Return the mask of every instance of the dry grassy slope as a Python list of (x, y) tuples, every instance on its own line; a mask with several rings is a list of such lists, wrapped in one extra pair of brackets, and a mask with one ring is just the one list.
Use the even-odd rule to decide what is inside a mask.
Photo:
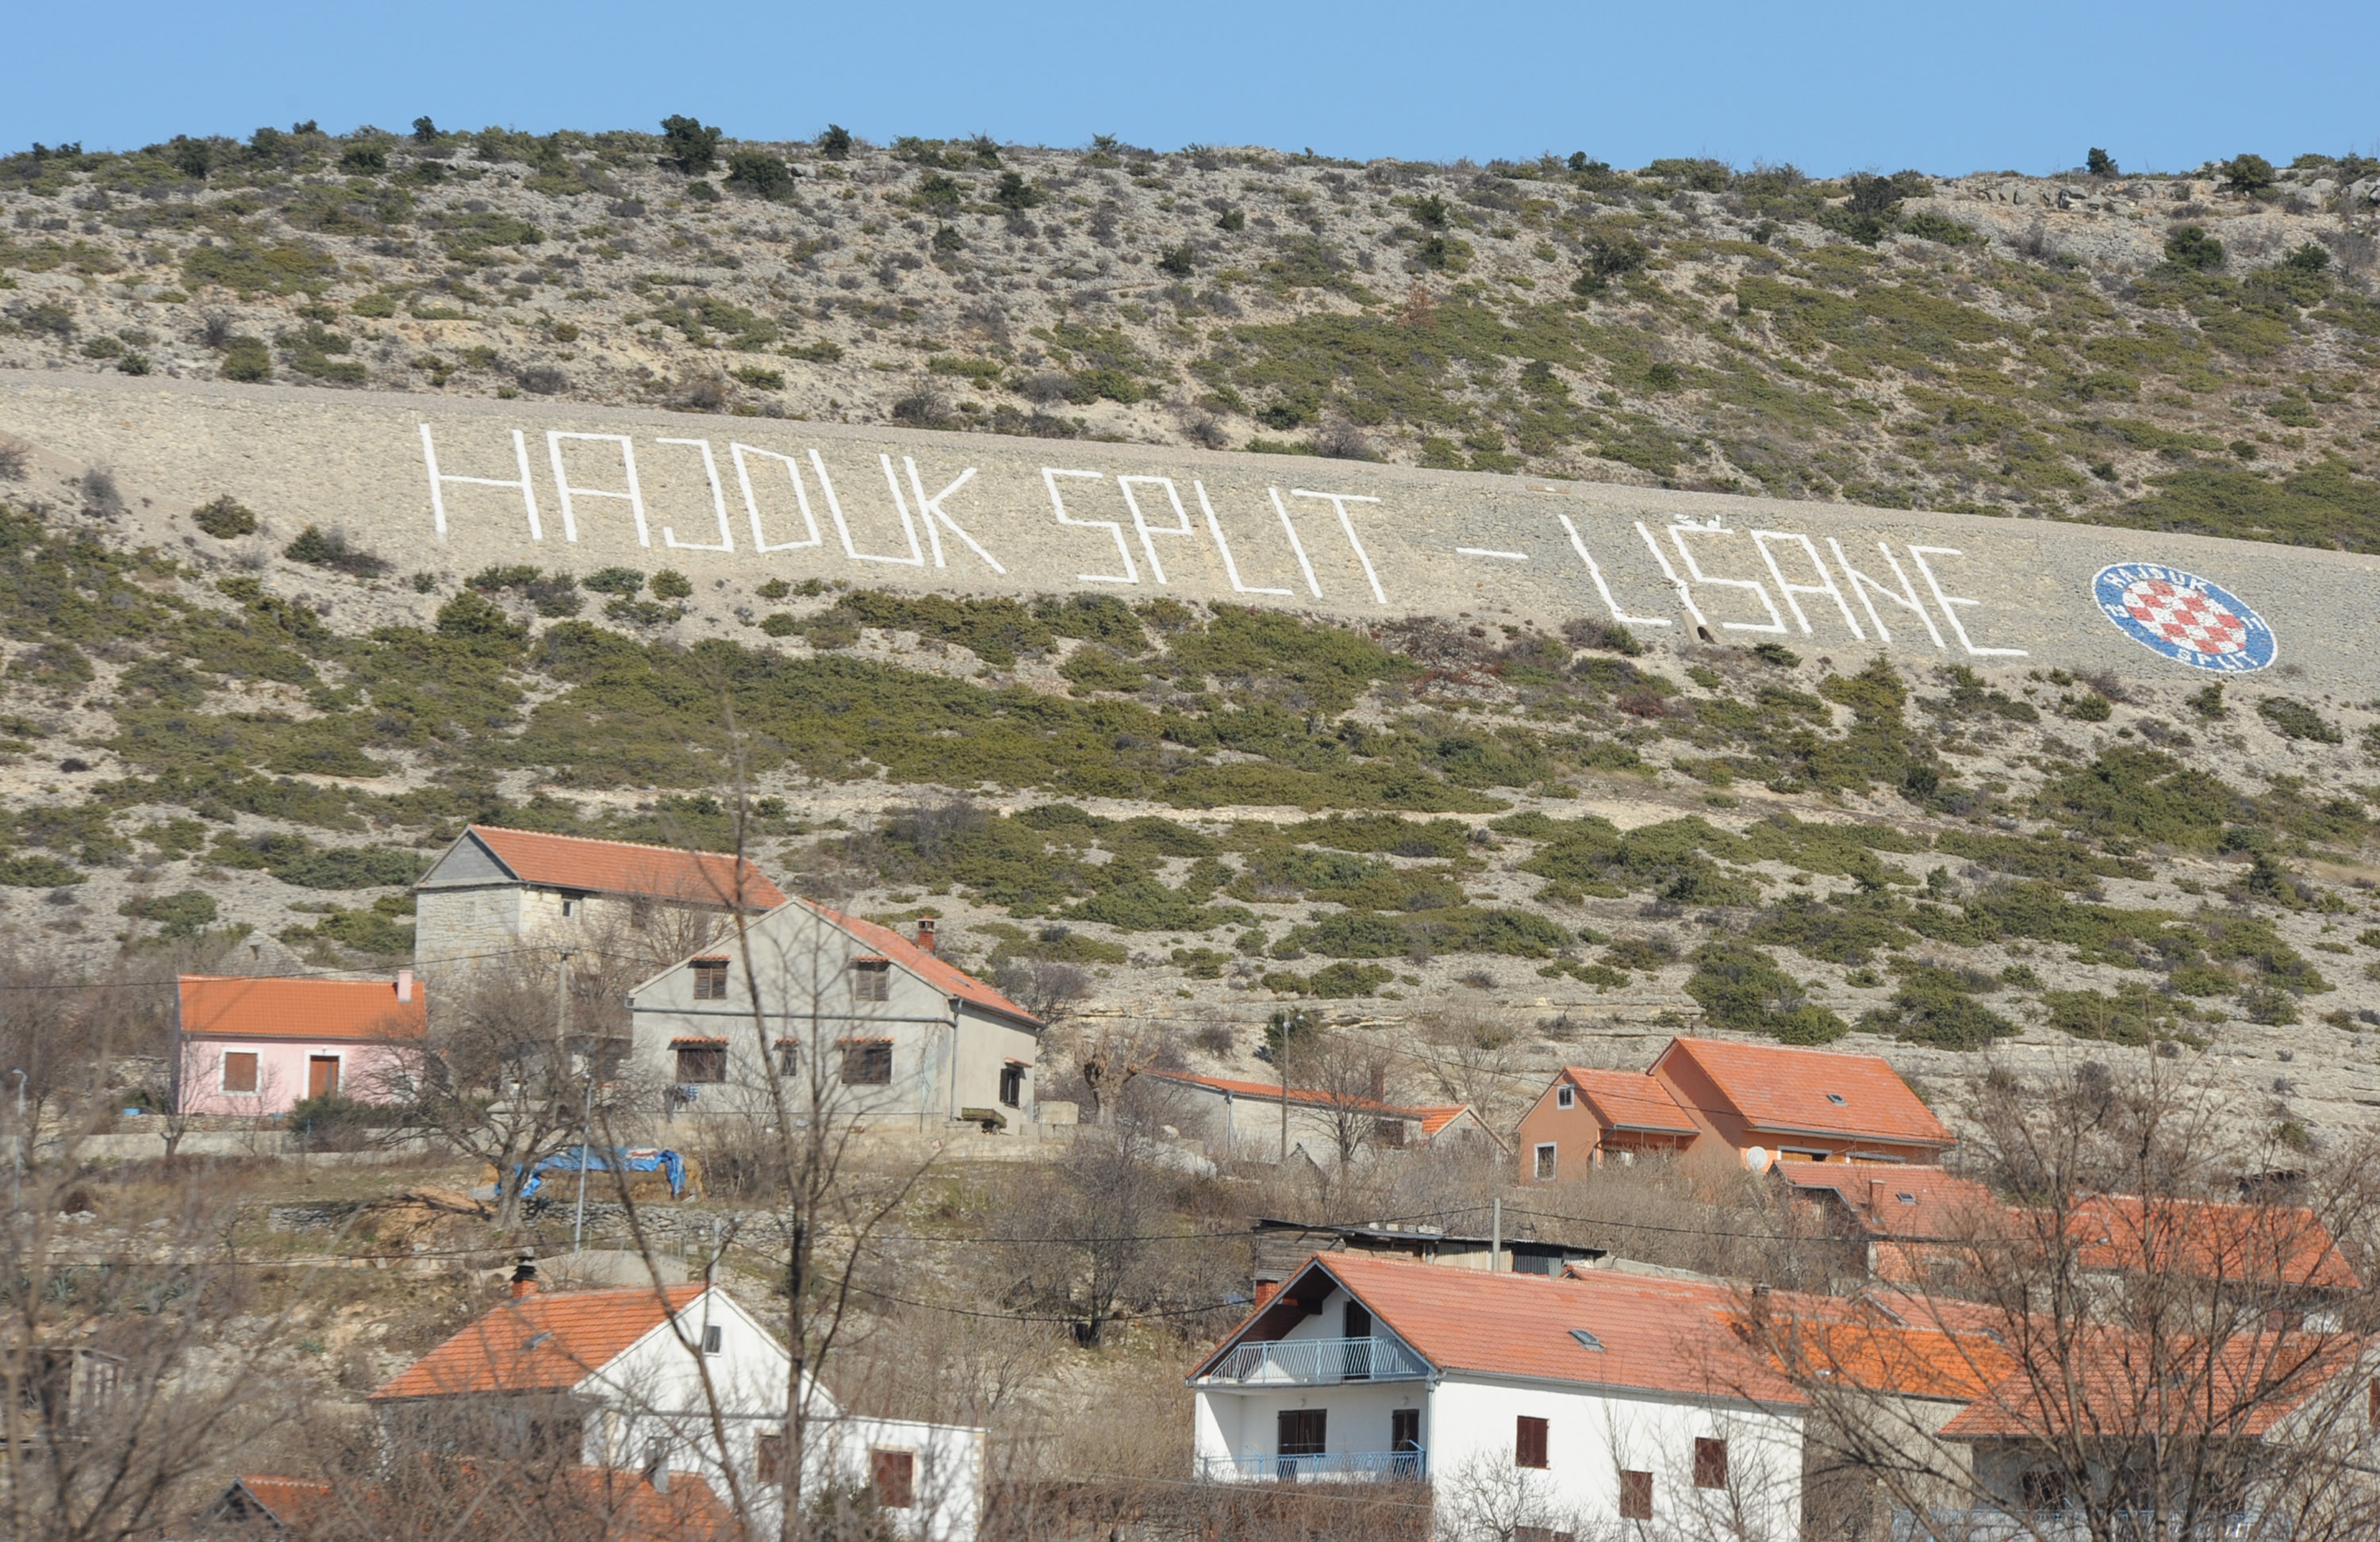
[[(1216, 444), (1271, 443), (1420, 462), (1953, 508), (2107, 517), (2182, 479), (2147, 516), (2254, 526), (2275, 495), (2250, 484), (2344, 461), (2311, 495), (2314, 526), (2280, 538), (2380, 544), (2380, 501), (2364, 480), (2376, 454), (2369, 373), (2380, 339), (2371, 273), (2374, 182), (2309, 165), (2253, 199), (2224, 192), (2214, 176), (2095, 180), (1973, 176), (1937, 181), (1863, 245), (1845, 233), (1844, 187), (1676, 161), (1632, 176), (1542, 165), (1314, 163), (1258, 150), (1149, 154), (926, 145), (825, 161), (811, 145), (765, 146), (802, 175), (779, 203), (656, 168), (650, 137), (618, 134), (386, 142), (384, 174), (342, 176), (338, 140), (291, 138), (263, 159), (224, 141), (202, 185), (157, 154), (0, 162), (6, 365), (216, 374), (236, 334), (272, 343), (276, 376), (478, 394), (515, 391), (843, 420), (902, 420)], [(2226, 265), (2208, 275), (2159, 267), (2170, 230), (2197, 224), (2224, 244)], [(1572, 283), (1597, 253), (1646, 262), (1583, 299)], [(2322, 276), (2275, 267), (2310, 242), (2334, 256)], [(1020, 176), (1029, 208), (999, 206), (1001, 176)]]
[[(2362, 544), (2372, 441), (2368, 273), (2258, 287), (2255, 266), (2317, 237), (2355, 268), (2362, 215), (2309, 174), (2264, 201), (2227, 198), (2206, 177), (2098, 184), (1966, 177), (1905, 206), (1986, 234), (1979, 244), (1882, 235), (1873, 249), (1812, 223), (1828, 191), (1745, 181), (1705, 193), (1670, 180), (1303, 163), (1253, 151), (1151, 158), (1001, 149), (1000, 164), (929, 168), (864, 148), (841, 164), (778, 146), (804, 173), (792, 202), (700, 201), (632, 135), (390, 149), (390, 176), (342, 179), (317, 145), (310, 169), (223, 168), (201, 188), (136, 157), (5, 166), (7, 364), (214, 375), (237, 334), (272, 339), (275, 377), (466, 392), (555, 390), (584, 398), (851, 419), (950, 419), (1019, 431), (1301, 445), (1429, 461), (2099, 517), (2135, 517), (2165, 477), (2206, 508), (2303, 518), (2279, 535)], [(1897, 828), (1914, 839), (2032, 828), (2031, 795), (2101, 751), (2153, 741), (2252, 795), (2346, 810), (2320, 838), (2278, 837), (2324, 904), (2241, 901), (2334, 988), (2303, 998), (2299, 1025), (2256, 1024), (2231, 996), (2195, 997), (2192, 1059), (2224, 1080), (2250, 1128), (2329, 1130), (2365, 1120), (2380, 1091), (2356, 1014), (2380, 1008), (2360, 933), (2374, 923), (2362, 848), (2374, 704), (2325, 705), (2341, 743), (2284, 738), (2246, 707), (2201, 722), (2177, 684), (2111, 681), (2105, 720), (2062, 718), (2082, 688), (2011, 673), (1988, 682), (2046, 714), (2029, 723), (1980, 709), (1946, 678), (1913, 679), (1912, 739), (1974, 794), (1956, 814), (1889, 789), (1770, 791), (1707, 766), (1768, 686), (1811, 692), (1829, 671), (1718, 651), (1642, 661), (1688, 710), (1645, 721), (1585, 676), (1547, 686), (1497, 655), (1510, 637), (1446, 632), (1390, 639), (1433, 673), (1366, 691), (1348, 722), (1468, 732), (1543, 738), (1546, 774), (1488, 791), (1512, 807), (1635, 827), (1695, 813), (1735, 831), (1773, 811)], [(268, 966), (361, 960), (334, 943), (273, 941), (315, 905), (355, 905), (394, 888), (313, 889), (208, 861), (190, 800), (93, 785), (144, 772), (117, 737), (141, 648), (91, 648), (88, 683), (10, 664), (7, 787), (19, 848), (89, 863), (81, 886), (0, 890), (8, 929), (110, 953), (127, 897), (205, 891)], [(1683, 963), (1644, 965), (1604, 986), (1513, 955), (1459, 952), (1400, 962), (1372, 997), (1321, 1004), (1393, 1034), (1416, 1093), (1450, 1068), (1461, 1091), (1506, 1102), (1562, 1060), (1634, 1064), (1694, 1010)], [(1241, 1069), (1277, 994), (1261, 976), (1326, 964), (1233, 955), (1235, 925), (1195, 934), (1072, 920), (1072, 936), (1115, 950), (1084, 1016), (1232, 1026), (1192, 1058)], [(766, 858), (874, 912), (909, 911), (929, 890), (835, 844), (924, 790), (783, 771), (758, 789), (787, 802)], [(1540, 845), (1508, 832), (1451, 875), (1470, 896), (1613, 937), (1699, 941), (1754, 925), (1755, 910), (1565, 893), (1520, 868)], [(1921, 943), (1901, 955), (1990, 974), (1975, 997), (2022, 1026), (2018, 1055), (2138, 1055), (2050, 1028), (2045, 992), (2158, 981), (2054, 942)], [(893, 627), (824, 650), (1078, 698), (1127, 699), (1059, 672), (1076, 641), (988, 668), (963, 647)], [(2143, 875), (2082, 880), (2117, 908), (2222, 909), (2248, 857), (2148, 847)], [(453, 800), (435, 814), (379, 804), (349, 827), (205, 808), (244, 837), (297, 832), (328, 847), (430, 844), (453, 824)], [(432, 616), (439, 601), (271, 560), (273, 593), (320, 589), (335, 635)], [(205, 680), (198, 730), (347, 710), (293, 684)], [(1896, 977), (1774, 948), (1810, 1002), (1854, 1019), (1895, 995)], [(567, 786), (586, 825), (666, 836), (668, 783)], [(2168, 225), (2184, 216), (2213, 230), (2247, 277), (2191, 281), (2155, 271)], [(449, 785), (454, 756), (392, 747), (380, 777), (297, 776), (301, 784), (393, 795)], [(1157, 803), (1076, 797), (1103, 818), (1159, 812), (1248, 853), (1232, 820), (1289, 822), (1297, 809), (1168, 810)], [(1994, 891), (1985, 868), (1927, 850), (1878, 860), (1952, 901)], [(1984, 1057), (1856, 1034), (1954, 1096)], [(1849, 893), (1850, 880), (1771, 860), (1741, 868), (1764, 900)], [(934, 897), (978, 959), (1000, 941), (1004, 907), (962, 892)], [(1652, 261), (1579, 303), (1580, 252), (1641, 239)], [(1271, 938), (1341, 905), (1267, 892), (1249, 902)], [(204, 569), (128, 579), (203, 608), (233, 609)], [(554, 785), (552, 767), (495, 772), (480, 790), (518, 803)], [(1047, 196), (1021, 214), (986, 205), (1004, 167)], [(532, 707), (566, 687), (525, 665), (511, 675)], [(37, 816), (67, 809), (102, 826), (87, 858), (81, 833)], [(1818, 702), (1812, 722), (1838, 737), (1853, 726), (1847, 706)], [(66, 468), (34, 465), (29, 492), (50, 497)], [(1048, 796), (1021, 787), (985, 803), (1022, 810)], [(1157, 271), (1160, 254), (1184, 246), (1189, 276)], [(1597, 747), (1622, 746), (1642, 766), (1615, 771)]]

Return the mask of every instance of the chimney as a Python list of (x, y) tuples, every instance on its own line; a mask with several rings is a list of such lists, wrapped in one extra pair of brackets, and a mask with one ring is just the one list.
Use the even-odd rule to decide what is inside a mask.
[(1375, 1102), (1384, 1102), (1386, 1096), (1386, 1076), (1387, 1073), (1385, 1063), (1376, 1063), (1371, 1070), (1371, 1086), (1370, 1096)]
[(1755, 1282), (1752, 1288), (1750, 1302), (1750, 1317), (1754, 1327), (1766, 1330), (1769, 1321), (1772, 1288), (1768, 1282)]
[(510, 1282), (510, 1297), (514, 1300), (521, 1300), (540, 1293), (541, 1288), (536, 1267), (530, 1255), (525, 1253), (520, 1256)]
[(1259, 1280), (1255, 1283), (1254, 1307), (1259, 1310), (1269, 1305), (1281, 1290), (1283, 1281), (1276, 1280)]
[(916, 944), (920, 950), (929, 954), (937, 953), (936, 918), (928, 917), (919, 918), (917, 923)]
[(413, 971), (409, 966), (398, 969), (395, 977), (395, 997), (399, 1003), (409, 1003), (413, 999)]
[(1872, 1219), (1881, 1220), (1884, 1208), (1883, 1194), (1886, 1186), (1884, 1181), (1871, 1179), (1869, 1185), (1869, 1211)]

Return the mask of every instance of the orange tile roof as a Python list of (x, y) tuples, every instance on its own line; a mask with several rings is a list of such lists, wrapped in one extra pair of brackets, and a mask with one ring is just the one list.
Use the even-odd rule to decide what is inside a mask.
[(1982, 1331), (1954, 1332), (1877, 1321), (1871, 1316), (1831, 1320), (1795, 1318), (1773, 1320), (1766, 1341), (1797, 1379), (1822, 1376), (1860, 1389), (1937, 1401), (1969, 1402), (2005, 1378), (2017, 1363), (1997, 1335)]
[(683, 1312), (704, 1293), (704, 1286), (687, 1283), (659, 1292), (644, 1287), (579, 1292), (543, 1292), (503, 1304), (443, 1343), (370, 1395), (373, 1400), (447, 1396), (492, 1391), (559, 1390), (576, 1386), (674, 1314)]
[(1774, 1171), (1787, 1183), (1804, 1192), (1830, 1191), (1839, 1196), (1854, 1220), (1871, 1234), (1903, 1240), (1976, 1240), (1996, 1230), (2003, 1217), (1997, 1199), (1988, 1186), (1937, 1168), (1898, 1164), (1815, 1162), (1788, 1160), (1778, 1163)]
[(1942, 1428), (1948, 1439), (2047, 1439), (2079, 1430), (2087, 1438), (2118, 1442), (2152, 1436), (2257, 1439), (2322, 1390), (2372, 1347), (2373, 1340), (2353, 1335), (2248, 1334), (2214, 1348), (2168, 1340), (2155, 1345), (2143, 1337), (2109, 1330), (2031, 1370), (2019, 1367), (1992, 1386)]
[(179, 1026), (183, 1034), (247, 1038), (365, 1040), (418, 1038), (426, 1034), (426, 995), (421, 982), (413, 982), (410, 1002), (399, 1002), (394, 981), (191, 976), (178, 977)]
[(1665, 1087), (1648, 1074), (1638, 1074), (1566, 1066), (1560, 1075), (1576, 1087), (1604, 1128), (1678, 1135), (1690, 1137), (1700, 1132), (1690, 1116)]
[(2311, 1210), (2299, 1208), (2129, 1196), (2099, 1196), (2079, 1201), (2068, 1214), (2080, 1261), (2084, 1267), (2115, 1270), (2178, 1272), (2204, 1280), (2276, 1282), (2328, 1290), (2357, 1290), (2362, 1282), (2333, 1236)]
[[(732, 1512), (698, 1471), (671, 1470), (667, 1490), (657, 1488), (641, 1472), (608, 1467), (562, 1467), (526, 1475), (503, 1467), (464, 1461), (440, 1463), (420, 1476), (437, 1484), (453, 1509), (467, 1512), (481, 1499), (474, 1490), (494, 1490), (518, 1481), (535, 1491), (522, 1496), (545, 1516), (607, 1542), (728, 1542), (737, 1535)], [(358, 1483), (341, 1487), (324, 1481), (246, 1474), (236, 1480), (233, 1490), (284, 1530), (300, 1534), (334, 1518), (334, 1509), (353, 1512), (353, 1519), (390, 1522), (397, 1518), (388, 1513), (399, 1501), (381, 1484)], [(383, 1524), (375, 1534), (404, 1535), (404, 1525)]]
[(1810, 1134), (1837, 1138), (1948, 1147), (1957, 1139), (1923, 1104), (1891, 1066), (1880, 1057), (1839, 1053), (1786, 1046), (1681, 1038), (1672, 1040), (1654, 1065), (1656, 1075), (1672, 1055), (1682, 1056), (1700, 1067), (1745, 1123), (1756, 1131), (1781, 1135)]
[(518, 880), (528, 883), (600, 892), (766, 910), (783, 905), (787, 896), (749, 861), (732, 855), (512, 830), (474, 824), (468, 832)]
[[(1469, 1104), (1409, 1106), (1393, 1104), (1364, 1095), (1291, 1087), (1286, 1099), (1293, 1107), (1350, 1109), (1380, 1116), (1399, 1116), (1421, 1122), (1425, 1135), (1433, 1135), (1471, 1109)], [(1233, 1097), (1277, 1102), (1283, 1099), (1280, 1085), (1166, 1070), (1144, 1070), (1140, 1073), (1155, 1079), (1199, 1087), (1230, 1093)]]
[(237, 1495), (283, 1530), (303, 1532), (322, 1517), (332, 1502), (335, 1490), (330, 1482), (262, 1475), (241, 1475), (234, 1480), (234, 1495), (225, 1495), (226, 1500)]
[(937, 953), (923, 949), (891, 928), (840, 913), (815, 902), (805, 900), (799, 902), (823, 919), (880, 953), (887, 962), (907, 970), (946, 996), (956, 996), (986, 1009), (1040, 1026), (1040, 1019), (993, 988), (949, 964)]
[[(1791, 1404), (1808, 1402), (1766, 1354), (1752, 1352), (1737, 1330), (1742, 1303), (1731, 1286), (1591, 1270), (1561, 1277), (1477, 1272), (1352, 1253), (1318, 1255), (1229, 1340), (1271, 1337), (1269, 1313), (1284, 1332), (1315, 1271), (1344, 1287), (1372, 1311), (1374, 1317), (1439, 1369)], [(1575, 1329), (1589, 1331), (1603, 1347), (1591, 1350), (1572, 1336)], [(1204, 1376), (1221, 1356), (1221, 1349), (1196, 1374)]]

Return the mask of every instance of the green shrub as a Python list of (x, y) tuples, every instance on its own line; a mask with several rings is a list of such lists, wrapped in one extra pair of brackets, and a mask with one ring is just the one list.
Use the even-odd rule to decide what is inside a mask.
[(1048, 195), (1042, 188), (1027, 183), (1020, 174), (1013, 171), (1005, 171), (1001, 174), (991, 200), (1002, 208), (1017, 212), (1035, 207), (1046, 200)]
[(1340, 963), (1326, 966), (1310, 977), (1286, 972), (1268, 972), (1259, 982), (1267, 990), (1326, 999), (1349, 999), (1368, 996), (1395, 978), (1394, 970), (1378, 966)]
[(2241, 153), (2219, 164), (2225, 190), (2247, 196), (2255, 196), (2275, 188), (2277, 180), (2276, 170), (2267, 159), (2252, 153)]
[(2180, 1026), (2193, 1014), (2186, 1004), (2175, 1002), (2141, 984), (2128, 983), (2113, 995), (2091, 990), (2046, 992), (2043, 999), (2050, 1013), (2050, 1026), (2072, 1037), (2138, 1047), (2164, 1038), (2180, 1040), (2191, 1038)]
[(280, 881), (300, 887), (333, 890), (411, 885), (428, 865), (419, 854), (390, 846), (321, 847), (300, 834), (265, 834), (245, 837), (225, 833), (217, 836), (207, 855), (209, 860), (229, 868), (266, 871)]
[(1157, 264), (1160, 271), (1177, 277), (1185, 278), (1193, 276), (1196, 271), (1196, 258), (1192, 249), (1185, 244), (1168, 247), (1162, 251)]
[(1808, 1002), (1803, 987), (1778, 967), (1770, 957), (1759, 949), (1730, 941), (1706, 943), (1694, 954), (1694, 970), (1686, 982), (1685, 990), (1700, 1003), (1714, 1025), (1734, 1031), (1761, 1033), (1791, 1044), (1815, 1045), (1840, 1038), (1851, 1030), (1833, 1012)]
[(1929, 211), (1923, 210), (1904, 217), (1899, 224), (1901, 234), (1948, 246), (1981, 245), (1985, 237), (1971, 226), (1950, 217)]
[(2283, 267), (2300, 273), (2319, 273), (2327, 270), (2331, 263), (2331, 255), (2328, 249), (2317, 242), (2308, 241), (2292, 249), (2283, 260)]
[(254, 514), (226, 493), (195, 508), (191, 512), (192, 522), (204, 533), (218, 539), (228, 540), (253, 533), (259, 527)]
[(220, 372), (225, 380), (245, 382), (260, 382), (269, 381), (273, 374), (270, 350), (261, 339), (242, 335), (232, 338), (225, 348)]
[(1956, 971), (1922, 964), (1898, 966), (1903, 980), (1888, 1006), (1868, 1013), (1861, 1025), (1876, 1031), (1889, 1031), (1904, 1040), (1956, 1050), (1979, 1050), (2018, 1031), (2015, 1025), (1973, 998), (1977, 983)]
[(693, 585), (690, 579), (681, 572), (672, 569), (662, 569), (651, 576), (650, 582), (651, 592), (659, 599), (675, 601), (686, 599), (693, 594)]
[(384, 174), (389, 167), (386, 148), (377, 141), (349, 145), (340, 157), (339, 169), (351, 175), (378, 176)]
[(368, 578), (381, 576), (392, 570), (394, 564), (350, 544), (343, 531), (335, 530), (326, 533), (310, 524), (284, 551), (283, 555), (290, 560), (330, 569), (358, 577)]
[(816, 142), (822, 156), (828, 160), (840, 161), (848, 159), (855, 140), (849, 131), (839, 125), (830, 124)]
[(2093, 147), (2088, 150), (2085, 165), (2086, 172), (2093, 176), (2113, 177), (2120, 175), (2117, 162), (2104, 148)]
[(415, 951), (416, 929), (399, 920), (413, 914), (414, 905), (411, 895), (384, 895), (375, 900), (370, 907), (355, 910), (332, 905), (311, 927), (293, 926), (277, 934), (282, 941), (293, 944), (313, 941), (327, 941), (356, 952), (385, 959), (407, 958)]
[(2257, 702), (2257, 712), (2284, 738), (2336, 745), (2343, 743), (2343, 735), (2337, 725), (2325, 720), (2311, 706), (2290, 698), (2271, 696)]
[(704, 126), (693, 116), (673, 115), (662, 120), (663, 152), (659, 163), (691, 176), (709, 170), (717, 163), (717, 148), (723, 132), (720, 127)]
[(776, 390), (783, 388), (784, 379), (782, 371), (755, 365), (748, 365), (735, 368), (732, 372), (735, 378), (748, 386), (758, 389)]
[(2171, 231), (2167, 237), (2164, 248), (2167, 261), (2178, 267), (2201, 272), (2210, 272), (2222, 266), (2225, 260), (2224, 249), (2220, 241), (2208, 235), (2204, 227), (2196, 225), (2185, 225)]
[(284, 1129), (302, 1149), (311, 1151), (347, 1151), (362, 1149), (371, 1132), (386, 1122), (388, 1115), (374, 1105), (331, 1093), (304, 1099), (294, 1104), (284, 1118)]
[(625, 598), (633, 597), (642, 590), (646, 582), (645, 576), (637, 570), (619, 566), (608, 566), (598, 570), (582, 580), (583, 587), (593, 591)]
[(0, 886), (36, 888), (58, 888), (84, 882), (87, 875), (50, 856), (37, 854), (0, 855)]
[(168, 895), (147, 896), (125, 901), (117, 909), (121, 916), (155, 924), (159, 940), (177, 941), (198, 937), (220, 917), (216, 899), (203, 892), (189, 890)]
[(728, 184), (767, 200), (783, 200), (791, 198), (795, 190), (797, 174), (783, 160), (758, 150), (739, 150), (730, 153)]

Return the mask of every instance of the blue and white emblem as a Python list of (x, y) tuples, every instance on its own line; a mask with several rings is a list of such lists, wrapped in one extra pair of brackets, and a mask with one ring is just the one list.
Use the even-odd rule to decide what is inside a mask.
[(2243, 673), (2265, 669), (2276, 660), (2277, 644), (2270, 628), (2253, 610), (2229, 591), (2196, 575), (2155, 564), (2118, 564), (2104, 568), (2094, 577), (2094, 600), (2111, 623), (2147, 648), (2175, 662), (2213, 672)]

